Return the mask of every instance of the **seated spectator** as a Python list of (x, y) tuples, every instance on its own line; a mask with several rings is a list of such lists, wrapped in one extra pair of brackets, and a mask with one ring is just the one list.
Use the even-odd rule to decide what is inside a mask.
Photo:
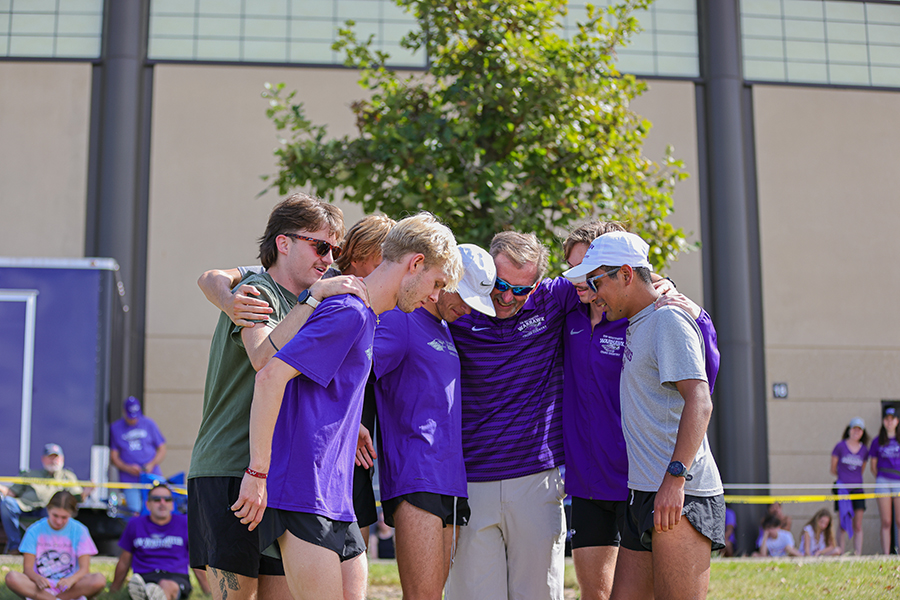
[(836, 546), (832, 524), (832, 515), (829, 510), (823, 508), (816, 513), (805, 526), (801, 535), (800, 551), (803, 556), (820, 556), (841, 555), (841, 549)]
[[(21, 523), (23, 517), (33, 521), (46, 516), (45, 507), (56, 492), (64, 489), (76, 497), (76, 503), (80, 500), (84, 490), (78, 485), (64, 486), (34, 483), (36, 484), (16, 484), (8, 487), (0, 485), (0, 491), (3, 495), (0, 505), (0, 516), (7, 537), (6, 554), (20, 554), (19, 545), (22, 539), (24, 528)], [(49, 443), (44, 446), (42, 458), (42, 468), (23, 472), (21, 476), (26, 478), (51, 479), (59, 482), (66, 481), (77, 482), (77, 478), (73, 472), (64, 468), (64, 456), (60, 445)]]
[(763, 538), (760, 547), (759, 555), (764, 557), (769, 556), (773, 557), (794, 556), (801, 556), (800, 552), (794, 547), (794, 539), (791, 533), (781, 528), (782, 523), (777, 516), (770, 514), (763, 519)]
[(727, 557), (733, 557), (735, 554), (735, 541), (736, 515), (733, 509), (726, 507), (725, 528), (725, 547), (722, 552), (722, 556)]
[[(119, 542), (122, 552), (119, 558), (110, 590), (115, 592), (121, 589), (129, 570), (133, 568), (134, 574), (129, 583), (128, 590), (132, 600), (179, 600), (188, 597), (192, 591), (189, 572), (188, 533), (186, 515), (173, 513), (174, 501), (171, 490), (164, 484), (158, 484), (150, 490), (147, 500), (148, 515), (134, 518), (129, 521)], [(204, 593), (210, 594), (205, 571), (196, 570), (198, 581)]]
[[(781, 524), (781, 529), (791, 532), (792, 518), (784, 513), (782, 505), (779, 501), (769, 505), (767, 509), (767, 515), (773, 515), (777, 517)], [(764, 535), (764, 531), (762, 525), (760, 525), (756, 546), (757, 550), (760, 548)]]
[(74, 495), (60, 490), (50, 498), (46, 508), (48, 516), (39, 520), (29, 528), (21, 542), (20, 548), (24, 556), (23, 573), (12, 571), (6, 575), (5, 581), (8, 588), (22, 598), (38, 600), (72, 600), (93, 597), (105, 588), (107, 579), (100, 573), (90, 573), (90, 556), (98, 553), (86, 527), (74, 519), (77, 513), (77, 503)]
[[(162, 478), (162, 472), (159, 466), (166, 454), (166, 441), (155, 422), (142, 414), (140, 400), (130, 395), (123, 404), (124, 417), (114, 422), (110, 429), (110, 461), (119, 471), (119, 480), (123, 483), (140, 483), (142, 473), (152, 474)], [(141, 512), (143, 503), (140, 489), (135, 488), (123, 490), (128, 510), (136, 514)]]

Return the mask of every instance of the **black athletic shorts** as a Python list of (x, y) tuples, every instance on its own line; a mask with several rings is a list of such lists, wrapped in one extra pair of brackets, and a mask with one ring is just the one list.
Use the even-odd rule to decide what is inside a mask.
[(444, 527), (454, 525), (454, 499), (456, 499), (456, 514), (455, 525), (466, 526), (471, 513), (467, 498), (426, 492), (415, 492), (409, 494), (405, 494), (391, 499), (382, 501), (382, 505), (385, 522), (388, 526), (394, 527), (393, 515), (402, 500), (442, 519)]
[[(861, 494), (865, 492), (862, 488), (857, 488), (846, 490), (839, 490), (838, 487), (833, 487), (832, 490), (833, 494), (837, 495), (842, 494)], [(866, 511), (866, 500), (862, 498), (860, 499), (855, 499), (851, 500), (852, 507), (854, 511)], [(834, 510), (837, 515), (840, 515), (839, 501), (834, 501)]]
[[(656, 492), (645, 492), (630, 490), (621, 546), (633, 551), (652, 551), (652, 536), (654, 532), (654, 505)], [(720, 494), (712, 497), (685, 496), (682, 514), (699, 533), (711, 541), (711, 551), (721, 550), (725, 545), (725, 509), (724, 496)]]
[(180, 593), (176, 600), (181, 600), (188, 597), (192, 592), (192, 587), (189, 575), (187, 574), (162, 571), (158, 570), (153, 571), (140, 574), (145, 583), (154, 583), (158, 584), (160, 580), (166, 579), (171, 580), (179, 585)]
[(618, 501), (596, 500), (577, 497), (572, 497), (571, 512), (571, 545), (573, 549), (588, 547), (608, 546), (619, 547), (621, 540), (621, 532), (624, 526), (624, 522), (627, 505), (627, 501)]
[(354, 510), (359, 528), (366, 527), (377, 522), (377, 516), (376, 503), (373, 486), (373, 475), (374, 467), (369, 469), (359, 466), (354, 466), (353, 491), (353, 498)]
[(260, 524), (260, 540), (263, 545), (265, 555), (281, 558), (281, 552), (277, 540), (287, 531), (303, 541), (335, 551), (342, 562), (352, 559), (366, 551), (366, 546), (357, 523), (332, 520), (320, 515), (269, 508), (266, 513), (272, 517)]
[[(281, 561), (262, 555), (258, 530), (251, 531), (235, 517), (231, 507), (239, 496), (241, 477), (197, 477), (188, 480), (188, 516), (190, 564), (192, 568), (203, 568), (207, 566), (256, 579), (260, 575), (285, 575)], [(269, 518), (270, 511), (266, 510), (263, 523)]]
[[(353, 497), (354, 510), (358, 524), (360, 528), (369, 526), (377, 522), (376, 500), (373, 487), (374, 466), (368, 469), (358, 466), (354, 466)], [(376, 404), (374, 386), (375, 378), (371, 372), (365, 387), (361, 424), (366, 427), (374, 440), (378, 436), (375, 428), (376, 418)]]

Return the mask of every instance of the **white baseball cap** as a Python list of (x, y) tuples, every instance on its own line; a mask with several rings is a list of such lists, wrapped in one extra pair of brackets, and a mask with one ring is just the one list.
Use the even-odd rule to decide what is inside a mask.
[(607, 233), (593, 240), (588, 249), (581, 264), (562, 273), (562, 275), (574, 283), (584, 282), (587, 274), (602, 266), (616, 267), (628, 264), (633, 268), (642, 267), (652, 270), (652, 267), (648, 260), (649, 245), (637, 235), (627, 232), (616, 231)]
[(472, 308), (494, 318), (496, 314), (490, 295), (493, 289), (496, 276), (496, 268), (492, 257), (488, 252), (474, 244), (460, 244), (458, 248), (462, 258), (464, 273), (457, 287), (457, 291), (464, 302)]

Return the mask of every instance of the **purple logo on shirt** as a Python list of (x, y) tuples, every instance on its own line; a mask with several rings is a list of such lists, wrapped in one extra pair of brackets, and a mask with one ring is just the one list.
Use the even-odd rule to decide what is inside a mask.
[(541, 332), (547, 329), (547, 325), (543, 316), (538, 315), (530, 318), (520, 323), (517, 329), (522, 333), (522, 337), (528, 337)]
[(623, 339), (605, 335), (600, 340), (601, 353), (605, 355), (618, 356), (620, 355), (625, 341)]
[(450, 342), (438, 339), (434, 339), (426, 344), (439, 352), (448, 352), (454, 356), (458, 356), (458, 353), (454, 345)]

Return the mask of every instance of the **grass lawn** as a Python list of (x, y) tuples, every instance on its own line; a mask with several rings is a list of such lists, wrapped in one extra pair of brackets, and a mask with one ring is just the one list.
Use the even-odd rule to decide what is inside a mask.
[[(714, 559), (708, 600), (777, 600), (820, 599), (851, 600), (890, 599), (900, 598), (900, 559), (894, 558), (866, 557), (861, 559), (845, 558), (836, 559), (774, 560), (752, 559)], [(395, 561), (370, 561), (370, 600), (391, 600), (401, 598)], [(569, 558), (566, 567), (566, 599), (579, 598), (573, 566)], [(92, 561), (92, 569), (101, 572), (111, 581), (116, 559), (103, 557)], [(21, 570), (21, 557), (0, 556), (0, 576), (12, 569)], [(117, 593), (104, 592), (97, 596), (97, 600), (129, 600), (124, 589)], [(0, 582), (0, 600), (17, 600), (19, 599)], [(205, 599), (195, 582), (194, 600)]]

